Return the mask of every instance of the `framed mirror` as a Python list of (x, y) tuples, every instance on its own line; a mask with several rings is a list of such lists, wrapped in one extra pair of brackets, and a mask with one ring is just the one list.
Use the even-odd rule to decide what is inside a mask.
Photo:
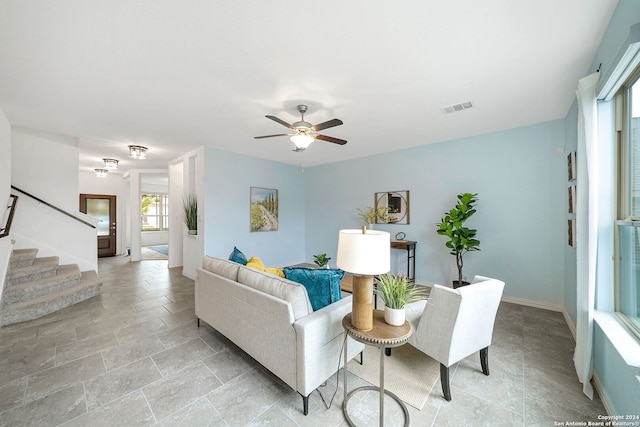
[[(393, 224), (410, 224), (409, 190), (406, 191), (395, 191), (375, 193), (375, 201), (374, 199), (375, 209), (386, 206), (389, 208), (389, 219), (388, 223)], [(382, 221), (376, 221), (376, 223), (382, 223)]]

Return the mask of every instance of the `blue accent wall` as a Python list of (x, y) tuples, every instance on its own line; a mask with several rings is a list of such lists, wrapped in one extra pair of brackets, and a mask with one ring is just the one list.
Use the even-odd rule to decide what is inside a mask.
[[(468, 192), (479, 193), (478, 213), (468, 222), (469, 227), (477, 228), (482, 251), (467, 254), (463, 274), (470, 279), (476, 274), (500, 278), (506, 282), (505, 295), (561, 307), (564, 296), (564, 247), (566, 243), (566, 189), (559, 183), (566, 182), (565, 154), (556, 151), (566, 143), (564, 121), (554, 121), (531, 126), (482, 135), (310, 168), (306, 172), (306, 254), (325, 252), (335, 258), (338, 232), (341, 228), (357, 228), (362, 225), (357, 216), (357, 209), (373, 205), (375, 192), (410, 190), (410, 225), (376, 225), (376, 229), (388, 231), (394, 236), (399, 231), (406, 232), (406, 239), (417, 241), (416, 277), (418, 281), (450, 283), (455, 271), (455, 261), (445, 246), (446, 239), (436, 234), (436, 224), (455, 203), (457, 193)], [(392, 255), (392, 271), (406, 272), (405, 252), (393, 250)]]
[[(236, 245), (247, 257), (256, 256), (262, 259), (267, 267), (283, 266), (297, 263), (306, 260), (304, 242), (305, 230), (304, 177), (297, 167), (280, 163), (223, 151), (211, 148), (205, 148), (205, 202), (204, 219), (207, 238), (204, 249), (205, 255), (227, 258)], [(279, 203), (279, 223), (277, 231), (263, 232), (250, 232), (250, 187), (258, 187), (278, 189)]]
[[(576, 289), (577, 281), (577, 255), (576, 248), (566, 244), (564, 248), (565, 277), (564, 282), (564, 306), (567, 314), (575, 327), (577, 315), (577, 293)], [(577, 102), (574, 101), (565, 121), (565, 134), (566, 138), (565, 149), (565, 161), (568, 154), (577, 151), (577, 119), (578, 111)], [(567, 219), (571, 218), (576, 219), (575, 214), (568, 214), (568, 202), (565, 202), (565, 216)], [(576, 181), (568, 182), (568, 176), (564, 181), (563, 187), (567, 189), (570, 186), (576, 184)]]
[[(625, 350), (615, 348), (621, 341), (618, 333), (610, 334), (604, 331), (597, 320), (594, 325), (593, 357), (594, 371), (600, 382), (610, 410), (615, 411), (619, 414), (637, 414), (640, 407), (640, 382), (637, 378), (640, 367), (628, 365), (619, 351)], [(620, 0), (607, 28), (590, 68), (586, 74), (593, 72), (602, 64), (601, 71), (605, 77), (616, 66), (615, 59), (621, 50), (627, 47), (623, 45), (629, 33), (630, 27), (640, 21), (640, 2), (636, 0)], [(574, 324), (576, 320), (576, 262), (575, 251), (567, 249), (565, 253), (565, 308)], [(613, 309), (612, 297), (614, 290), (612, 272), (603, 273), (599, 268), (596, 295), (596, 309), (611, 313)], [(574, 102), (565, 121), (567, 136), (567, 151), (575, 150), (576, 144), (577, 108)], [(627, 339), (639, 341), (621, 326), (620, 329)], [(611, 252), (603, 255), (611, 259)], [(612, 231), (606, 230), (609, 235)], [(608, 281), (604, 275), (608, 275)]]

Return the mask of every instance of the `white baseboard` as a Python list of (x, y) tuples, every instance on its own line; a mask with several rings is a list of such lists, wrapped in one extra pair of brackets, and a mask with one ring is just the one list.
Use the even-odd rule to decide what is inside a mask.
[(570, 330), (575, 341), (576, 339), (576, 327), (565, 308), (563, 308), (562, 312), (566, 323)]
[(564, 307), (559, 305), (541, 302), (520, 298), (508, 296), (503, 296), (502, 301), (521, 305), (553, 311), (560, 312), (564, 312)]
[(608, 415), (613, 415), (618, 414), (613, 404), (604, 387), (600, 381), (598, 377), (596, 372), (594, 370), (593, 375), (593, 380), (592, 378), (593, 385), (601, 400), (603, 404)]
[(575, 341), (576, 338), (576, 331), (575, 326), (572, 321), (565, 307), (559, 305), (546, 303), (519, 298), (507, 296), (503, 296), (502, 301), (526, 306), (548, 310), (552, 311), (561, 312), (568, 327)]

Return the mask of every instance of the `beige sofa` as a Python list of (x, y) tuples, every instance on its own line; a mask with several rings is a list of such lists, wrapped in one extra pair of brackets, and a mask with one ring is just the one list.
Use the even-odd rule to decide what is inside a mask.
[[(351, 311), (351, 296), (346, 296), (341, 300), (313, 312), (305, 286), (280, 277), (226, 260), (205, 256), (203, 262), (203, 268), (197, 270), (195, 285), (195, 310), (198, 321), (203, 320), (228, 338), (299, 393), (303, 399), (303, 411), (307, 416), (309, 395), (332, 375), (343, 361), (340, 355), (344, 339), (344, 330), (342, 326), (342, 318)], [(364, 347), (361, 343), (350, 341), (347, 347), (349, 360), (362, 351)]]

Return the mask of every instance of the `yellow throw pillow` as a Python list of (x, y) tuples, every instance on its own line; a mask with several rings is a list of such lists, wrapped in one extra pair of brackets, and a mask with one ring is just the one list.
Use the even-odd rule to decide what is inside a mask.
[(247, 261), (247, 262), (246, 266), (249, 267), (257, 269), (261, 271), (265, 271), (265, 267), (264, 264), (260, 258), (253, 256)]
[(273, 274), (282, 278), (285, 278), (285, 276), (284, 272), (282, 268), (266, 268), (265, 271), (269, 273)]

